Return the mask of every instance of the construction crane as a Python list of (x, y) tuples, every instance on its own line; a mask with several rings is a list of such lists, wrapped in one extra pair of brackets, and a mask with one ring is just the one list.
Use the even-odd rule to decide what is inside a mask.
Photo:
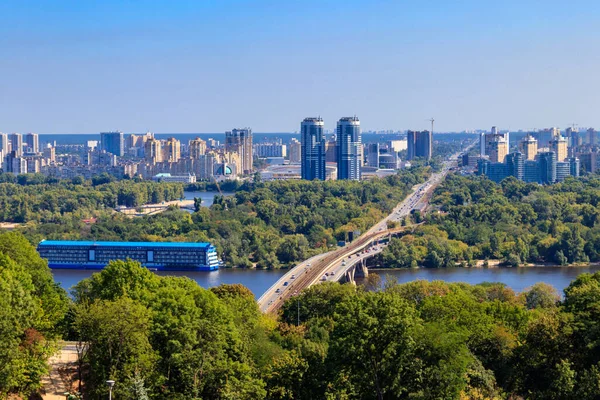
[(431, 122), (431, 133), (433, 136), (434, 123), (435, 121), (433, 117), (432, 118), (427, 120), (427, 121)]

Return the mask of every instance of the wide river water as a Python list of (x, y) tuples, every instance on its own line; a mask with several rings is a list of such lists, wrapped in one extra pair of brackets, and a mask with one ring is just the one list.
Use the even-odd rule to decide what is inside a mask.
[[(553, 286), (561, 292), (574, 279), (581, 273), (600, 271), (600, 266), (589, 266), (587, 267), (539, 267), (517, 268), (472, 268), (383, 270), (372, 271), (381, 276), (383, 282), (391, 277), (401, 283), (407, 282), (419, 279), (430, 280), (441, 280), (449, 282), (465, 282), (471, 284), (476, 284), (484, 282), (502, 282), (514, 290), (520, 292), (538, 282), (544, 282)], [(261, 295), (287, 271), (284, 270), (222, 269), (218, 271), (206, 272), (156, 272), (160, 275), (166, 275), (187, 276), (195, 281), (201, 286), (207, 288), (224, 284), (240, 283), (249, 288), (257, 298)], [(64, 288), (68, 290), (78, 282), (92, 275), (94, 271), (84, 270), (53, 270), (55, 280)]]

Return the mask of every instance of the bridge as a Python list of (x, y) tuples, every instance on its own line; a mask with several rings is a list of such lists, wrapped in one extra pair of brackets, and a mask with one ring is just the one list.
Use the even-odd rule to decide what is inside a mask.
[[(406, 198), (386, 217), (380, 221), (356, 240), (345, 246), (329, 252), (315, 256), (299, 264), (284, 275), (258, 299), (259, 308), (265, 313), (276, 313), (286, 300), (298, 294), (303, 290), (315, 284), (327, 281), (354, 282), (354, 277), (367, 276), (366, 259), (380, 253), (385, 248), (385, 244), (381, 243), (382, 239), (415, 229), (416, 225), (388, 229), (388, 222), (401, 222), (411, 211), (425, 209), (434, 190), (444, 179), (451, 168), (456, 165), (457, 160), (461, 153), (457, 153), (445, 161), (441, 171), (432, 175), (425, 183), (414, 186), (410, 195)], [(475, 145), (474, 141), (465, 151)]]

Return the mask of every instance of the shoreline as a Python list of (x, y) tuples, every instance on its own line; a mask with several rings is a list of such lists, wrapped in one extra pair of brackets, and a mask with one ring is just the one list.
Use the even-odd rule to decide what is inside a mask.
[(552, 263), (544, 264), (538, 264), (540, 263), (522, 265), (515, 267), (501, 265), (481, 266), (463, 267), (459, 266), (453, 267), (449, 267), (431, 268), (420, 266), (416, 268), (369, 268), (368, 270), (373, 272), (386, 271), (422, 270), (429, 270), (452, 269), (478, 269), (476, 270), (485, 269), (520, 269), (543, 268), (570, 268), (574, 269), (578, 268), (595, 267), (600, 266), (600, 262), (589, 262), (591, 263), (562, 265)]

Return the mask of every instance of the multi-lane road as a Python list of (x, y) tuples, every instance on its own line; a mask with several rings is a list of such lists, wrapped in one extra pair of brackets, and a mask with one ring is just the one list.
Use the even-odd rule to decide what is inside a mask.
[(379, 239), (404, 228), (388, 229), (388, 222), (400, 222), (415, 209), (421, 209), (427, 202), (435, 187), (441, 183), (451, 168), (455, 166), (460, 153), (457, 153), (444, 162), (442, 170), (431, 175), (427, 181), (412, 188), (412, 192), (400, 203), (394, 209), (391, 213), (372, 227), (352, 243), (344, 247), (322, 254), (313, 257), (300, 263), (282, 277), (259, 298), (258, 303), (261, 310), (266, 313), (276, 312), (283, 304), (286, 299), (293, 296), (302, 290), (316, 283), (327, 281), (338, 281), (343, 274), (354, 264), (383, 250), (386, 244), (376, 244)]

